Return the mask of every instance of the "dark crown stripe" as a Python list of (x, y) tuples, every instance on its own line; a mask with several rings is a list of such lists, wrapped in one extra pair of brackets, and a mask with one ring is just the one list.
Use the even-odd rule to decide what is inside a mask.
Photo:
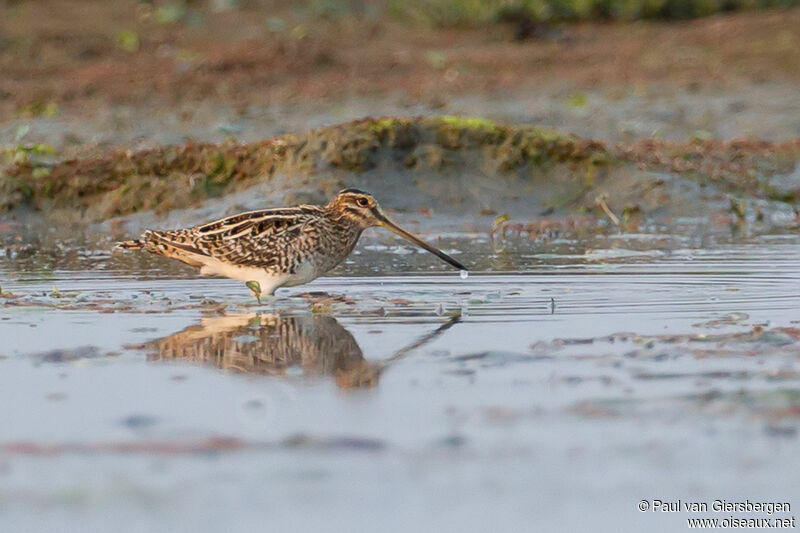
[(351, 193), (358, 194), (369, 194), (364, 191), (356, 188), (347, 188), (340, 191), (339, 194)]

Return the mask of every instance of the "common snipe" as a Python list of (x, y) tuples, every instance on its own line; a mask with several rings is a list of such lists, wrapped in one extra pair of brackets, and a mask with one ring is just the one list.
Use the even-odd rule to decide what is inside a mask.
[(331, 270), (350, 254), (364, 229), (373, 226), (381, 226), (434, 254), (456, 268), (465, 271), (465, 267), (453, 258), (400, 227), (389, 219), (371, 195), (358, 189), (341, 190), (327, 205), (304, 205), (293, 207), (268, 209), (241, 213), (187, 229), (145, 231), (139, 239), (121, 242), (117, 246), (124, 249), (139, 249), (179, 260), (194, 267), (199, 267), (202, 275), (216, 275), (244, 281), (259, 299), (262, 294), (272, 295), (278, 287), (304, 284)]

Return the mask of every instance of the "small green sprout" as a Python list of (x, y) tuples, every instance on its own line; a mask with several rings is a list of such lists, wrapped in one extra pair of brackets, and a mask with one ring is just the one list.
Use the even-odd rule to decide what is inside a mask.
[(256, 298), (259, 304), (261, 303), (261, 293), (262, 295), (261, 288), (259, 282), (251, 280), (246, 282), (246, 286), (252, 291)]

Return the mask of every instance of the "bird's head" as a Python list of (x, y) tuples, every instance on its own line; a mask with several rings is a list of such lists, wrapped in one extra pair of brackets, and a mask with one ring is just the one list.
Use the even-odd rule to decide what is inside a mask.
[(402, 228), (388, 218), (372, 195), (359, 189), (350, 188), (340, 191), (328, 204), (327, 208), (340, 218), (347, 220), (363, 229), (374, 226), (381, 226), (395, 233), (410, 242), (432, 253), (444, 261), (460, 270), (468, 270), (463, 265), (445, 253)]

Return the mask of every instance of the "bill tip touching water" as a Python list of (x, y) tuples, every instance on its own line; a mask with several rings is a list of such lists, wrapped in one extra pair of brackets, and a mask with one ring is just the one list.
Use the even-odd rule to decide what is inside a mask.
[(116, 248), (142, 250), (178, 260), (200, 269), (201, 275), (226, 277), (245, 282), (257, 299), (264, 295), (271, 295), (278, 287), (289, 287), (307, 283), (336, 267), (351, 253), (363, 231), (369, 227), (380, 226), (435, 255), (443, 261), (458, 269), (463, 280), (467, 277), (467, 268), (449, 255), (399, 226), (388, 217), (371, 194), (350, 187), (341, 191), (327, 204), (265, 209), (241, 213), (185, 229), (145, 231), (140, 238), (119, 243)]

